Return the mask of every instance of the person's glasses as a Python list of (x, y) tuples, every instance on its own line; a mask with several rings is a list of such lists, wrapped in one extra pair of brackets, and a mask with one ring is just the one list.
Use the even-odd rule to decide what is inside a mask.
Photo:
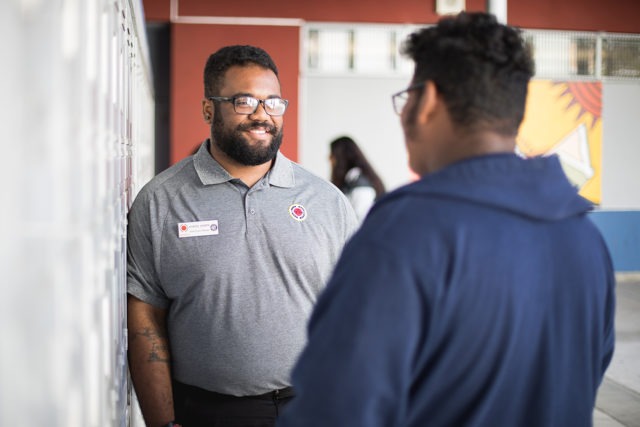
[(288, 104), (287, 100), (277, 97), (269, 98), (261, 100), (250, 96), (240, 95), (242, 96), (226, 97), (208, 97), (209, 100), (218, 101), (229, 102), (233, 104), (234, 111), (238, 114), (243, 114), (250, 115), (256, 112), (259, 105), (262, 104), (266, 113), (271, 116), (282, 116), (286, 111)]
[(394, 110), (399, 116), (402, 112), (407, 103), (408, 97), (410, 91), (418, 89), (424, 86), (426, 82), (423, 82), (412, 85), (405, 89), (392, 95), (392, 102)]

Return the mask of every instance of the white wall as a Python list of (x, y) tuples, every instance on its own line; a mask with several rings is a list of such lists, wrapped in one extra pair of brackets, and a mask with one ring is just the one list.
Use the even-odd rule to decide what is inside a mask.
[(603, 84), (602, 116), (603, 129), (602, 164), (602, 209), (640, 209), (640, 80), (632, 83), (610, 82)]
[[(302, 79), (302, 91), (300, 162), (320, 176), (329, 179), (330, 173), (328, 144), (334, 138), (343, 134), (351, 135), (359, 144), (390, 190), (410, 180), (403, 134), (398, 116), (393, 112), (390, 95), (408, 86), (410, 77), (385, 77), (347, 76), (337, 77), (309, 76)], [(603, 153), (602, 178), (602, 209), (640, 209), (640, 83), (636, 81), (608, 81), (603, 84), (602, 117), (603, 125), (602, 148)]]
[(2, 192), (0, 255), (1, 286), (0, 315), (0, 426), (50, 426), (83, 427), (126, 426), (129, 417), (126, 351), (125, 263), (126, 212), (137, 188), (152, 176), (153, 168), (153, 105), (140, 0), (8, 0), (0, 3), (0, 55), (3, 59), (0, 69), (0, 122), (3, 165), (0, 169)]
[(410, 174), (399, 116), (394, 113), (390, 95), (405, 88), (409, 83), (409, 77), (331, 77), (313, 76), (301, 80), (302, 96), (300, 150), (300, 162), (306, 167), (323, 178), (330, 179), (329, 144), (333, 139), (342, 135), (351, 136), (359, 145), (382, 179), (389, 190), (409, 182)]

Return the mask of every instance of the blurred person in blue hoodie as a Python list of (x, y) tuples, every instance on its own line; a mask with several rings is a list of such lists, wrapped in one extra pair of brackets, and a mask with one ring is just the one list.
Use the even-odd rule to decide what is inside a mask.
[(392, 96), (394, 107), (401, 119), (411, 167), (422, 179), (385, 195), (372, 209), (361, 228), (345, 248), (328, 285), (315, 308), (309, 326), (309, 341), (294, 369), (292, 382), (297, 394), (278, 423), (278, 427), (475, 426), (591, 426), (596, 393), (614, 351), (615, 278), (609, 254), (601, 234), (587, 216), (592, 207), (567, 180), (556, 156), (524, 159), (514, 154), (517, 132), (523, 117), (529, 81), (535, 67), (519, 31), (497, 22), (494, 16), (483, 13), (463, 13), (411, 34), (402, 49), (416, 63), (410, 87)]

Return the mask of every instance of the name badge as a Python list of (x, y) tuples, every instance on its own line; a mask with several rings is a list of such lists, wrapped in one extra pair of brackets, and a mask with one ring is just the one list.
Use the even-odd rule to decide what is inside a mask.
[(193, 237), (200, 236), (219, 235), (218, 224), (218, 220), (210, 220), (208, 221), (188, 222), (182, 223), (178, 223), (178, 232), (179, 238)]

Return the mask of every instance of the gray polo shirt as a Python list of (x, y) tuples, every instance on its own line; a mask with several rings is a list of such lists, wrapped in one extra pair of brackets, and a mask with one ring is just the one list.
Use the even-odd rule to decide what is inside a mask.
[(272, 169), (251, 188), (228, 174), (210, 155), (206, 141), (194, 156), (186, 158), (155, 177), (140, 191), (129, 213), (128, 238), (128, 293), (152, 305), (168, 309), (168, 326), (172, 357), (173, 376), (179, 381), (217, 392), (239, 396), (260, 394), (289, 385), (290, 371), (306, 341), (306, 323), (319, 293), (323, 289), (345, 242), (358, 225), (350, 203), (335, 186), (305, 170), (279, 153)]

